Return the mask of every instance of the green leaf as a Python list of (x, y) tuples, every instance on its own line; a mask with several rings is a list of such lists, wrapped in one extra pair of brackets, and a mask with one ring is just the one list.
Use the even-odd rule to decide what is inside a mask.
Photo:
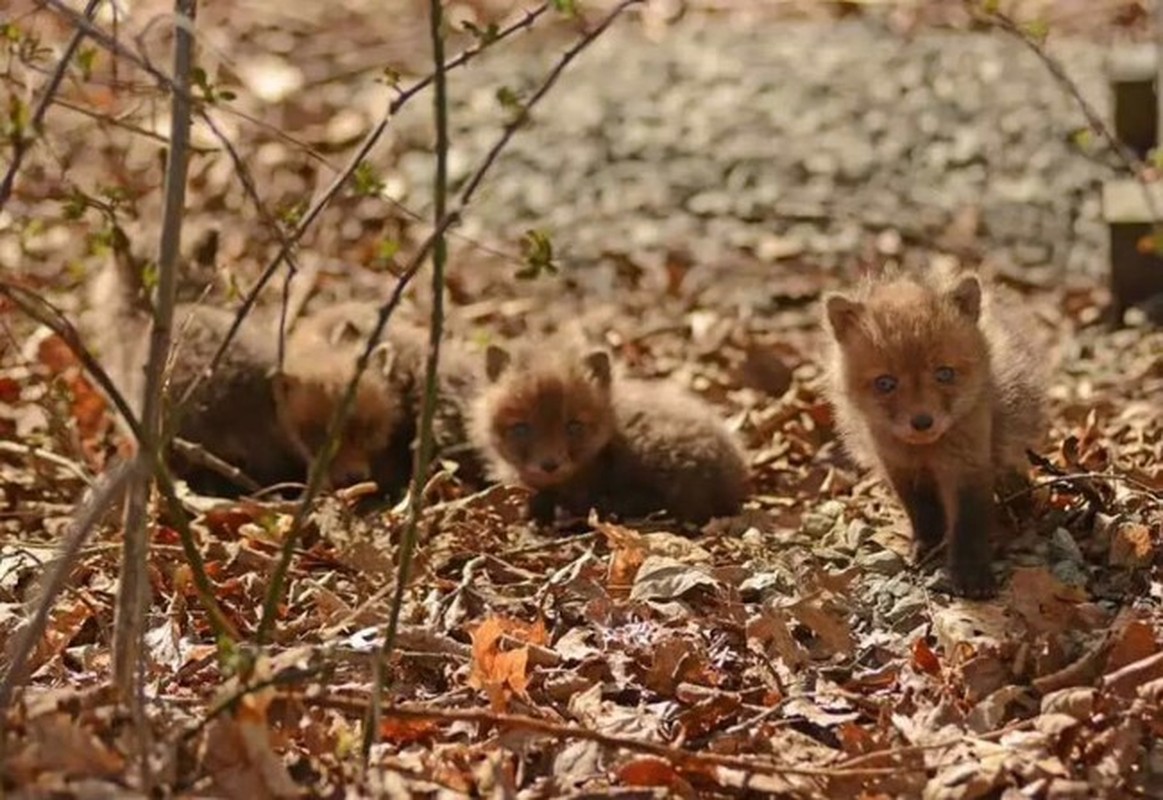
[(1095, 133), (1089, 128), (1083, 127), (1072, 132), (1071, 136), (1071, 140), (1074, 146), (1082, 150), (1089, 150), (1095, 145)]
[(397, 241), (390, 239), (384, 239), (377, 245), (373, 263), (376, 267), (387, 267), (391, 265), (396, 254), (398, 253), (400, 246)]
[(89, 80), (92, 76), (93, 69), (98, 51), (96, 47), (83, 47), (78, 50), (76, 57), (77, 64), (81, 71), (82, 76), (84, 80)]
[(1044, 42), (1049, 33), (1049, 25), (1047, 21), (1043, 19), (1035, 19), (1022, 24), (1022, 28), (1028, 37), (1038, 43)]
[(381, 195), (386, 183), (375, 174), (372, 166), (366, 161), (362, 161), (356, 167), (352, 175), (355, 191), (358, 195), (368, 197)]
[(994, 15), (998, 13), (1000, 4), (1000, 0), (983, 0), (981, 7), (983, 12), (987, 14)]
[(398, 71), (390, 67), (385, 67), (382, 71), (380, 77), (376, 79), (376, 82), (382, 83), (390, 88), (394, 88), (398, 86), (402, 78)]
[(76, 187), (72, 187), (69, 194), (62, 203), (62, 212), (66, 220), (75, 221), (81, 219), (89, 205), (89, 198)]
[(496, 92), (496, 98), (506, 113), (508, 124), (515, 124), (521, 121), (526, 113), (526, 111), (518, 94), (513, 90), (506, 86), (500, 86)]
[(499, 26), (495, 23), (489, 23), (484, 29), (467, 20), (462, 23), (462, 27), (467, 31), (473, 35), (482, 46), (486, 46), (499, 39)]
[(156, 262), (150, 261), (145, 264), (142, 269), (142, 286), (144, 290), (150, 291), (158, 285), (159, 279), (159, 269)]
[(552, 0), (552, 7), (558, 12), (571, 17), (576, 17), (579, 13), (579, 6), (577, 0)]
[(531, 229), (526, 231), (520, 243), (522, 254), (526, 265), (515, 273), (515, 277), (522, 280), (531, 280), (546, 274), (556, 274), (558, 269), (554, 261), (553, 245), (548, 235), (543, 231)]

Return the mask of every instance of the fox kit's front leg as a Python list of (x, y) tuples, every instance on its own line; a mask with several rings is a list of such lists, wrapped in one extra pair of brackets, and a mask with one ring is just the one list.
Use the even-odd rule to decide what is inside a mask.
[(889, 479), (908, 516), (912, 529), (914, 559), (919, 562), (926, 553), (941, 542), (946, 536), (947, 518), (935, 477), (931, 472), (913, 469), (901, 469), (889, 470)]
[(950, 511), (951, 523), (949, 542), (948, 566), (954, 589), (960, 595), (973, 598), (989, 597), (996, 593), (996, 584), (990, 567), (992, 552), (991, 536), (993, 531), (994, 509), (992, 497), (993, 479), (989, 470), (950, 480), (943, 493), (946, 506)]

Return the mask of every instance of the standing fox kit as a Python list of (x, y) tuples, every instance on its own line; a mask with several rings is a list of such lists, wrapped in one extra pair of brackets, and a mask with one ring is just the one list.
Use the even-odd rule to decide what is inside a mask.
[(471, 435), (496, 480), (519, 483), (534, 491), (530, 512), (537, 521), (549, 522), (558, 506), (582, 515), (594, 507), (602, 512), (634, 517), (663, 510), (684, 521), (702, 523), (712, 517), (737, 514), (747, 493), (748, 471), (742, 451), (731, 434), (705, 403), (662, 382), (615, 380), (609, 355), (601, 351), (584, 354), (547, 345), (513, 354), (495, 345), (486, 350), (486, 385), (476, 399), (471, 416)]
[(1021, 466), (1026, 448), (1036, 446), (1044, 430), (1043, 397), (1037, 358), (992, 314), (978, 277), (969, 274), (950, 278), (890, 276), (872, 281), (857, 296), (830, 294), (823, 303), (833, 340), (831, 397), (839, 429), (851, 454), (866, 466), (878, 466), (892, 485), (910, 520), (917, 554), (947, 538), (949, 570), (956, 593), (979, 598), (995, 592), (989, 538), (994, 522), (993, 492), (997, 478)]

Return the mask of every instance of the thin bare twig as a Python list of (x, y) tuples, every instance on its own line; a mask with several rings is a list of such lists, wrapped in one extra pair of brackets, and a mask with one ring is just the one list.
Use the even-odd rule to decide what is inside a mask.
[(1145, 164), (1130, 147), (1120, 141), (1093, 106), (1086, 100), (1077, 84), (1071, 79), (1062, 63), (1047, 51), (1040, 38), (1005, 14), (995, 9), (987, 9), (977, 0), (962, 0), (971, 16), (995, 27), (1021, 41), (1043, 64), (1057, 82), (1070, 95), (1085, 117), (1090, 128), (1099, 133), (1121, 162), (1129, 175), (1137, 180), (1141, 188), (1146, 206), (1153, 219), (1158, 220), (1162, 218), (1145, 178)]
[(145, 616), (149, 601), (148, 591), (149, 497), (155, 463), (160, 467), (164, 462), (161, 449), (165, 367), (169, 353), (177, 284), (176, 278), (184, 211), (191, 115), (189, 84), (193, 61), (193, 28), (196, 12), (196, 0), (175, 0), (173, 72), (178, 88), (172, 95), (171, 126), (158, 261), (158, 285), (145, 378), (137, 479), (131, 487), (126, 505), (123, 554), (115, 620), (113, 662), (114, 680), (123, 699), (131, 705), (139, 742), (141, 779), (148, 794), (152, 781), (148, 761), (148, 728), (145, 723), (142, 650), (144, 644)]
[[(21, 166), (25, 155), (33, 143), (32, 132), (39, 133), (49, 106), (53, 103), (54, 96), (58, 91), (74, 55), (87, 34), (84, 29), (78, 28), (66, 46), (61, 58), (49, 79), (30, 117), (29, 124), (30, 129), (14, 139), (11, 162), (0, 184), (0, 211), (4, 208), (13, 190), (16, 176)], [(91, 20), (103, 0), (89, 0), (82, 14), (84, 19)]]
[[(432, 83), (434, 77), (430, 75), (416, 81), (393, 98), (380, 121), (365, 137), (345, 166), (309, 207), (283, 242), (274, 257), (267, 265), (243, 300), (238, 316), (205, 370), (204, 375), (212, 373), (222, 359), (242, 324), (242, 319), (254, 305), (260, 292), (264, 289), (293, 248), (339, 192), (378, 143), (400, 109), (413, 97)], [(497, 33), (495, 37), (465, 50), (444, 65), (444, 72), (463, 66), (489, 47), (521, 30), (531, 28), (534, 22), (548, 10), (549, 3), (544, 4), (526, 13), (521, 19)], [(197, 387), (196, 381), (179, 401), (184, 405)]]
[(0, 708), (8, 708), (16, 687), (23, 681), (29, 657), (44, 633), (52, 607), (64, 587), (89, 534), (108, 510), (121, 496), (134, 473), (135, 461), (128, 461), (118, 465), (107, 473), (95, 487), (90, 496), (77, 508), (69, 535), (49, 571), (44, 577), (34, 611), (25, 625), (14, 639), (8, 670), (0, 683)]
[[(373, 665), (373, 687), (363, 730), (361, 755), (363, 768), (367, 768), (372, 746), (379, 738), (379, 717), (385, 683), (384, 669), (396, 646), (398, 625), (411, 571), (411, 565), (424, 504), (424, 488), (433, 451), (433, 422), (437, 397), (437, 373), (444, 320), (444, 277), (447, 252), (445, 236), (438, 233), (433, 243), (432, 298), (423, 400), (419, 424), (419, 445), (416, 450), (409, 499), (409, 518), (401, 543), (395, 592), (389, 611), (389, 619), (381, 650)], [(429, 27), (435, 67), (434, 78), (433, 113), (436, 132), (433, 218), (436, 228), (445, 216), (448, 196), (448, 152), (449, 148), (447, 84), (444, 63), (444, 42), (442, 0), (429, 0)]]
[[(437, 241), (456, 223), (505, 146), (528, 119), (529, 112), (557, 81), (567, 65), (599, 36), (627, 9), (644, 0), (623, 0), (593, 29), (585, 34), (567, 51), (542, 84), (523, 106), (520, 114), (507, 124), (498, 139), (460, 193), (456, 207), (447, 212), (420, 246), (399, 278), (390, 297), (379, 309), (376, 322), (368, 334), (364, 349), (357, 360), (356, 367), (328, 427), (327, 441), (333, 441), (350, 413), (354, 401), (356, 386), (367, 368), (390, 318), (402, 298), (403, 293), (420, 268)], [(320, 491), (330, 458), (329, 448), (324, 448), (313, 461), (309, 472), (308, 483), (284, 540), (282, 551), (264, 599), (263, 612), (256, 640), (261, 645), (270, 633), (284, 588), (283, 584), (304, 522), (311, 503)]]
[(53, 331), (64, 343), (81, 364), (86, 373), (93, 379), (124, 420), (134, 437), (139, 441), (141, 437), (140, 425), (127, 400), (93, 354), (84, 344), (78, 331), (59, 308), (33, 290), (0, 276), (0, 294), (12, 301), (26, 315)]
[[(423, 720), (448, 723), (465, 722), (497, 728), (515, 728), (562, 739), (577, 739), (595, 742), (606, 747), (653, 755), (674, 764), (689, 765), (693, 767), (734, 769), (749, 774), (796, 776), (825, 778), (882, 777), (912, 771), (926, 771), (925, 765), (895, 765), (891, 767), (800, 767), (775, 763), (755, 757), (734, 756), (704, 751), (687, 750), (665, 744), (627, 736), (621, 736), (529, 716), (472, 709), (443, 709), (430, 706), (409, 706), (389, 706), (382, 711), (385, 717), (408, 720)], [(306, 704), (354, 713), (365, 713), (366, 701), (325, 694), (302, 698)]]

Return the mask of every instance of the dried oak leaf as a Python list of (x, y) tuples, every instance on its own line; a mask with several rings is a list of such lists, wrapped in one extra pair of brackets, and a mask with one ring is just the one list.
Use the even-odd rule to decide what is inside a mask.
[(1118, 626), (1114, 632), (1115, 636), (1106, 664), (1106, 672), (1112, 672), (1122, 667), (1149, 657), (1159, 651), (1159, 643), (1155, 628), (1147, 622), (1139, 619), (1131, 619)]
[(203, 765), (220, 796), (242, 800), (294, 797), (302, 794), (288, 772), (282, 760), (272, 747), (271, 733), (267, 720), (267, 709), (275, 694), (270, 691), (261, 691), (244, 695), (231, 710), (220, 714), (207, 726)]
[(528, 684), (529, 647), (523, 646), (508, 650), (501, 650), (502, 636), (538, 646), (544, 645), (548, 638), (542, 620), (532, 624), (494, 616), (486, 619), (471, 631), (472, 647), (471, 667), (468, 682), (471, 687), (485, 691), (494, 710), (505, 710), (513, 693), (524, 697)]
[(1076, 626), (1084, 620), (1079, 607), (1087, 598), (1085, 591), (1079, 587), (1068, 585), (1060, 581), (1047, 569), (1041, 567), (1015, 568), (1011, 582), (1011, 607), (1024, 620), (1031, 630), (1037, 633), (1051, 633), (1060, 632)]
[(660, 758), (643, 756), (631, 760), (621, 765), (616, 772), (616, 782), (626, 786), (645, 786), (666, 787), (680, 797), (698, 797), (693, 788), (685, 779), (684, 780), (669, 762)]
[(92, 732), (78, 724), (72, 714), (51, 712), (35, 716), (27, 722), (25, 733), (10, 745), (10, 749), (3, 762), (3, 771), (6, 781), (18, 785), (32, 786), (43, 774), (49, 773), (66, 776), (72, 779), (114, 777), (122, 774), (126, 765), (122, 756), (109, 748)]
[(816, 655), (830, 656), (838, 654), (849, 656), (853, 653), (855, 645), (849, 620), (839, 612), (826, 607), (823, 598), (816, 596), (809, 596), (801, 599), (788, 606), (788, 611), (802, 623), (813, 631), (817, 638), (817, 649), (823, 652)]
[(1111, 533), (1109, 555), (1109, 562), (1111, 566), (1126, 568), (1145, 568), (1154, 562), (1156, 548), (1152, 538), (1150, 528), (1142, 523), (1128, 522), (1116, 526)]
[(941, 669), (940, 660), (936, 654), (928, 645), (923, 638), (918, 638), (914, 643), (912, 650), (913, 663), (916, 668), (921, 671), (931, 675), (940, 675)]

